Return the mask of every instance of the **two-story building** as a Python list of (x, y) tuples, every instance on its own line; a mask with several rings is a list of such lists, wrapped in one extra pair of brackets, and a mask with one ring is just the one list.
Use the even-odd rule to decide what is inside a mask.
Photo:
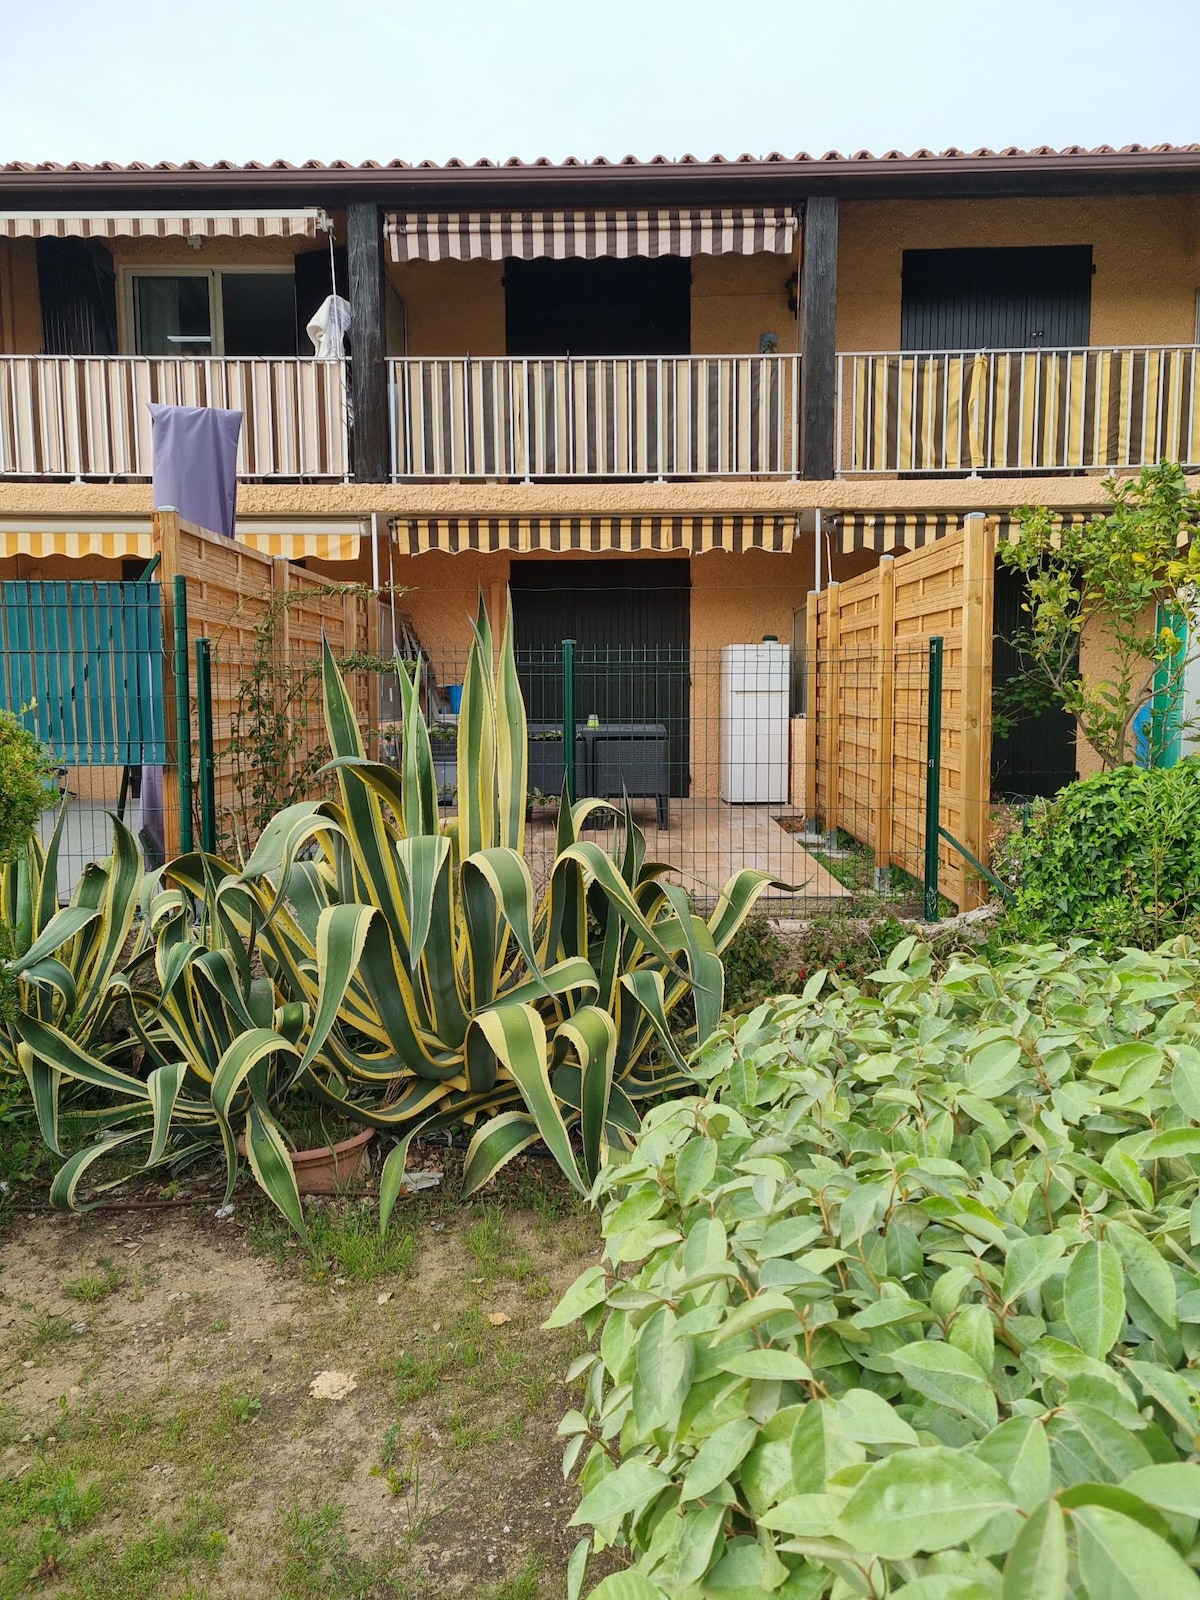
[[(1097, 504), (1100, 476), (1168, 457), (1200, 470), (1200, 145), (900, 155), (425, 164), (7, 165), (0, 169), (0, 576), (118, 576), (144, 560), (149, 538), (149, 399), (242, 408), (240, 536), (339, 576), (373, 576), (413, 585), (408, 603), (428, 649), (460, 651), (479, 590), (495, 604), (510, 584), (523, 642), (534, 648), (568, 636), (620, 646), (716, 646), (775, 634), (789, 640), (807, 592), (955, 527), (964, 514), (1044, 500), (1070, 512)], [(315, 361), (305, 324), (331, 289), (349, 296), (351, 361)]]

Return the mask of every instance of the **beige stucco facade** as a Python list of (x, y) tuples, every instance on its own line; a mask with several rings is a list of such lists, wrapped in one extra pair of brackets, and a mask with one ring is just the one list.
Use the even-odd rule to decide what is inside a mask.
[(1000, 246), (1092, 245), (1094, 269), (1090, 342), (1097, 345), (1192, 343), (1196, 339), (1197, 291), (1200, 286), (1200, 195), (1134, 195), (1087, 198), (869, 201), (844, 203), (839, 210), (837, 341), (839, 350), (893, 350), (899, 348), (902, 258), (905, 250)]

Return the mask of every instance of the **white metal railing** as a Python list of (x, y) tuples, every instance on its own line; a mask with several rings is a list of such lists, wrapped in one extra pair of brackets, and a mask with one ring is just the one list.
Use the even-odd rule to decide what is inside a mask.
[(149, 478), (152, 470), (149, 402), (234, 409), (244, 412), (237, 473), (245, 478), (347, 478), (349, 471), (348, 414), (345, 364), (298, 358), (196, 358), (0, 356), (0, 476), (110, 478)]
[(408, 358), (388, 363), (394, 478), (655, 478), (750, 475), (796, 477), (799, 471), (798, 438), (799, 357), (774, 355), (682, 357), (479, 358), (471, 357)]
[(1194, 466), (1200, 462), (1200, 346), (1140, 346), (950, 352), (945, 351), (845, 353), (839, 356), (837, 461), (843, 474), (1103, 469), (1112, 470), (1168, 460)]

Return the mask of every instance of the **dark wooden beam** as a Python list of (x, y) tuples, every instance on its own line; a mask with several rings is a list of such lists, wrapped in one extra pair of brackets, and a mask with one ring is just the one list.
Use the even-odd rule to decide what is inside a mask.
[(384, 270), (382, 217), (376, 203), (354, 202), (346, 208), (351, 331), (353, 418), (353, 468), (356, 481), (377, 483), (389, 481), (391, 461), (388, 415), (384, 313)]
[(802, 262), (800, 275), (801, 365), (801, 474), (806, 479), (831, 479), (834, 475), (836, 395), (836, 332), (838, 201), (834, 196), (810, 196), (805, 203), (802, 236)]

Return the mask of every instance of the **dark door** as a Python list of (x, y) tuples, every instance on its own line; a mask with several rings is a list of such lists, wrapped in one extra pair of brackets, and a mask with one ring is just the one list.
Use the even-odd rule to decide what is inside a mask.
[(905, 251), (903, 256), (901, 341), (903, 350), (967, 350), (1076, 347), (1089, 343), (1093, 248), (1089, 246), (1013, 247)]
[(690, 263), (686, 258), (666, 257), (654, 259), (510, 259), (505, 263), (506, 349), (509, 356), (548, 356), (677, 355), (690, 353)]
[(36, 258), (41, 310), (43, 353), (50, 355), (111, 355), (116, 353), (116, 303), (114, 266), (109, 248), (99, 240), (42, 238), (36, 242)]
[(603, 723), (662, 723), (668, 730), (671, 794), (688, 794), (690, 755), (689, 712), (690, 662), (690, 564), (687, 559), (628, 559), (513, 562), (510, 580), (518, 667), (531, 723), (562, 724), (561, 642), (567, 638), (576, 640), (576, 712), (581, 723), (593, 714)]
[(298, 253), (295, 259), (296, 350), (303, 355), (311, 355), (313, 347), (307, 332), (307, 323), (332, 291), (348, 299), (348, 259), (346, 246), (336, 246), (332, 263), (328, 247)]
[[(1005, 736), (992, 738), (992, 788), (997, 796), (1052, 796), (1076, 778), (1076, 720), (1056, 706), (1037, 714), (1018, 716)], [(1022, 674), (1021, 658), (1011, 642), (1020, 632), (1028, 617), (1021, 608), (1027, 594), (1021, 575), (998, 566), (995, 575), (993, 663), (993, 683), (1000, 704), (1004, 704), (1004, 687)]]

